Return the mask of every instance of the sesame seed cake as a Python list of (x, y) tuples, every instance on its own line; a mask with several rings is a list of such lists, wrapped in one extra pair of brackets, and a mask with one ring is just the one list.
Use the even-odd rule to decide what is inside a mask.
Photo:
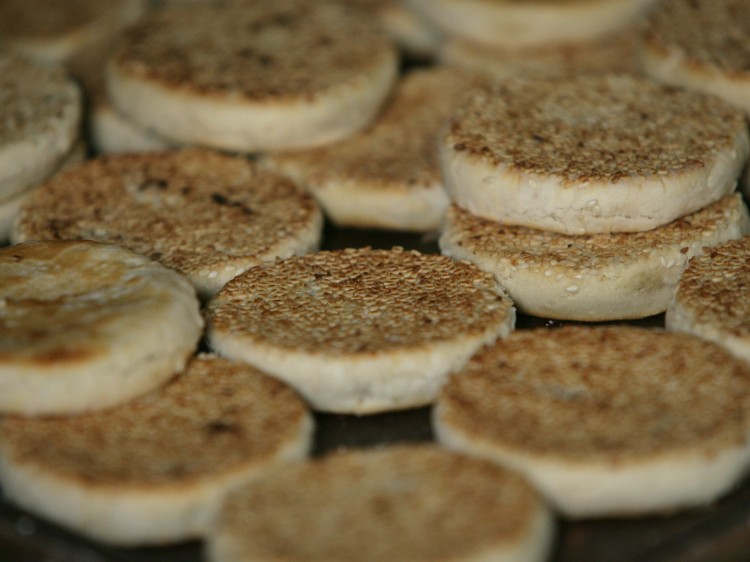
[(455, 114), (441, 139), (439, 150), (446, 188), (453, 202), (477, 215), (510, 224), (570, 234), (650, 230), (717, 201), (734, 190), (749, 150), (748, 131), (744, 113), (716, 97), (662, 86), (645, 79), (625, 74), (549, 79), (511, 78), (501, 82), (491, 92), (477, 94)]

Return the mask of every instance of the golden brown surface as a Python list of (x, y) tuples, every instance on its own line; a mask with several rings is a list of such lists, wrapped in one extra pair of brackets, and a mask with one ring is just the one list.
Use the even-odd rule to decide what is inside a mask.
[(211, 151), (195, 149), (175, 152), (101, 157), (57, 176), (36, 191), (22, 209), (17, 232), (24, 239), (91, 239), (123, 245), (184, 273), (201, 276), (216, 276), (216, 270), (224, 268), (244, 269), (265, 259), (272, 259), (278, 247), (312, 230), (322, 220), (316, 202), (289, 180), (271, 172), (263, 171), (244, 158), (224, 156)]
[(300, 175), (314, 188), (322, 188), (328, 182), (355, 184), (359, 181), (371, 189), (414, 189), (432, 187), (442, 181), (435, 146), (438, 133), (457, 106), (471, 91), (484, 84), (475, 76), (452, 69), (443, 68), (411, 72), (403, 77), (390, 103), (373, 126), (364, 132), (337, 143), (306, 151), (283, 152), (270, 156), (271, 161), (282, 169), (288, 167)]
[(26, 418), (18, 416), (7, 416), (0, 423), (0, 441), (4, 450), (15, 462), (95, 486), (149, 487), (154, 486), (179, 487), (195, 480), (270, 461), (282, 447), (297, 439), (307, 414), (305, 405), (290, 388), (249, 366), (218, 358), (202, 357), (192, 361), (185, 372), (164, 387), (125, 404), (100, 412), (67, 417)]
[(217, 531), (236, 544), (235, 559), (274, 560), (346, 561), (423, 560), (459, 560), (491, 548), (512, 547), (527, 538), (540, 505), (535, 493), (520, 477), (489, 462), (455, 454), (429, 446), (396, 446), (385, 449), (334, 454), (306, 464), (286, 467), (271, 477), (254, 482), (231, 496), (220, 517)]
[(668, 51), (674, 49), (684, 54), (692, 64), (706, 65), (718, 68), (730, 75), (750, 73), (750, 4), (745, 0), (665, 0), (649, 15), (644, 31), (644, 39), (650, 47)]
[(512, 79), (502, 82), (490, 93), (476, 96), (455, 115), (444, 141), (455, 150), (501, 165), (540, 175), (553, 175), (572, 185), (591, 180), (615, 182), (624, 178), (665, 176), (708, 165), (717, 153), (732, 146), (737, 136), (746, 126), (742, 112), (715, 97), (661, 86), (646, 80), (627, 75), (606, 75), (553, 80)]
[(120, 248), (86, 241), (30, 243), (0, 249), (0, 363), (32, 364), (42, 367), (54, 364), (85, 362), (88, 358), (110, 352), (111, 339), (120, 324), (130, 322), (129, 329), (138, 330), (141, 323), (154, 317), (162, 309), (168, 310), (174, 298), (171, 292), (181, 290), (188, 296), (187, 287), (176, 285), (174, 273), (143, 257)]
[(504, 340), (476, 355), (444, 388), (438, 400), (444, 424), (456, 428), (469, 437), (497, 447), (549, 459), (626, 462), (671, 452), (701, 450), (710, 454), (728, 446), (744, 443), (750, 432), (750, 368), (719, 347), (689, 335), (624, 326), (610, 327), (571, 327), (517, 331)]
[(61, 126), (68, 127), (70, 123), (76, 120), (80, 110), (80, 93), (73, 81), (69, 79), (62, 68), (31, 63), (23, 58), (5, 53), (0, 55), (0, 145), (21, 141), (43, 135), (61, 135), (64, 131), (58, 131)]
[(386, 59), (393, 57), (395, 50), (375, 19), (328, 0), (310, 2), (303, 0), (259, 0), (253, 2), (166, 9), (143, 19), (125, 34), (121, 48), (115, 53), (114, 62), (122, 72), (172, 88), (198, 94), (247, 99), (263, 103), (304, 99), (309, 100), (323, 92), (328, 93), (345, 84), (356, 84), (361, 77), (368, 75)]
[(750, 237), (741, 239), (708, 249), (705, 255), (691, 259), (680, 280), (676, 297), (681, 307), (690, 310), (694, 315), (694, 324), (713, 326), (736, 337), (745, 337), (750, 335), (750, 249)]
[(517, 226), (505, 225), (476, 216), (456, 206), (450, 207), (446, 219), (447, 228), (451, 233), (452, 243), (463, 247), (476, 255), (493, 256), (504, 259), (510, 267), (557, 273), (574, 271), (584, 276), (599, 274), (603, 269), (631, 263), (643, 262), (652, 259), (652, 255), (668, 247), (683, 246), (686, 253), (689, 246), (725, 231), (729, 225), (735, 224), (744, 206), (741, 195), (733, 194), (701, 210), (649, 231), (629, 233), (607, 233), (572, 236)]
[(454, 261), (446, 257), (396, 249), (390, 250), (352, 249), (334, 252), (322, 252), (261, 265), (251, 269), (229, 282), (209, 304), (207, 313), (214, 332), (225, 333), (278, 347), (324, 354), (359, 354), (424, 346), (470, 334), (482, 333), (490, 325), (503, 323), (512, 307), (492, 276), (467, 263)]

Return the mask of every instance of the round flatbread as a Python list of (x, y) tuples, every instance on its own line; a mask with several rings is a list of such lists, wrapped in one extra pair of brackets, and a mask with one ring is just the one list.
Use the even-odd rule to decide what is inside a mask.
[(570, 234), (649, 230), (704, 207), (733, 191), (749, 151), (748, 133), (744, 113), (714, 96), (673, 89), (630, 75), (605, 75), (550, 79), (507, 79), (489, 93), (478, 94), (455, 114), (441, 140), (439, 149), (446, 188), (453, 201), (474, 214), (505, 223)]
[(627, 326), (571, 327), (518, 331), (494, 346), (485, 348), (446, 384), (434, 409), (434, 426), (439, 441), (449, 447), (492, 459), (524, 474), (557, 510), (570, 517), (638, 515), (707, 504), (731, 489), (750, 468), (750, 367), (714, 344), (690, 335)]
[(403, 78), (389, 104), (373, 126), (361, 133), (335, 144), (304, 151), (290, 151), (267, 155), (264, 163), (289, 175), (305, 185), (320, 203), (329, 218), (338, 226), (369, 227), (409, 231), (430, 231), (439, 226), (449, 202), (444, 190), (435, 147), (436, 140), (445, 122), (471, 90), (485, 84), (476, 77), (453, 69), (442, 68), (410, 72)]
[(44, 180), (59, 168), (79, 136), (81, 113), (81, 95), (78, 87), (61, 67), (41, 65), (7, 53), (0, 55), (0, 199), (11, 197)]
[(158, 134), (178, 142), (239, 151), (250, 151), (314, 146), (346, 137), (370, 123), (394, 84), (397, 71), (397, 51), (375, 20), (338, 2), (325, 0), (312, 3), (304, 0), (261, 0), (250, 3), (231, 3), (212, 6), (190, 6), (160, 10), (129, 29), (107, 68), (110, 95), (117, 110)]
[(16, 504), (96, 540), (123, 545), (169, 542), (199, 537), (206, 533), (227, 490), (283, 463), (305, 457), (312, 442), (313, 421), (302, 401), (290, 388), (246, 365), (203, 355), (190, 363), (185, 372), (165, 387), (106, 411), (67, 417), (28, 418), (9, 416), (0, 421), (0, 481), (5, 495)]
[(667, 329), (692, 333), (721, 345), (740, 358), (750, 362), (750, 264), (747, 259), (750, 254), (750, 237), (745, 237), (706, 250), (704, 254), (691, 259), (681, 277), (673, 300), (669, 305), (665, 319)]
[(215, 293), (230, 279), (252, 266), (277, 257), (286, 257), (316, 249), (320, 241), (323, 218), (315, 201), (288, 178), (259, 168), (245, 158), (227, 156), (206, 150), (192, 150), (100, 157), (54, 178), (37, 189), (22, 208), (13, 233), (13, 240), (17, 242), (33, 239), (91, 239), (123, 245), (187, 275), (203, 298)]
[(368, 248), (311, 254), (254, 267), (227, 284), (208, 304), (209, 345), (221, 354), (250, 363), (294, 386), (318, 410), (362, 414), (424, 405), (432, 401), (448, 374), (457, 369), (480, 347), (508, 334), (514, 326), (515, 310), (492, 276), (471, 265), (441, 256), (400, 249), (374, 250)]
[(640, 55), (643, 68), (653, 78), (664, 83), (717, 95), (742, 108), (746, 113), (750, 113), (750, 17), (750, 4), (743, 0), (665, 0), (650, 14), (644, 27)]
[(690, 259), (721, 243), (750, 234), (750, 216), (740, 194), (733, 194), (701, 210), (649, 231), (632, 233), (607, 233), (573, 236), (516, 226), (508, 226), (476, 216), (455, 206), (448, 211), (439, 242), (442, 253), (456, 259), (465, 259), (494, 274), (521, 312), (541, 317), (572, 320), (597, 321), (645, 317), (664, 312), (671, 301), (681, 275)]
[(589, 40), (616, 32), (633, 23), (656, 0), (427, 0), (407, 0), (412, 7), (448, 35), (476, 42), (490, 47), (507, 48), (527, 48), (563, 42), (573, 42)]
[(33, 242), (0, 249), (0, 412), (36, 414), (74, 412), (104, 408), (151, 390), (181, 370), (196, 348), (203, 325), (194, 289), (182, 276), (144, 257), (120, 247), (87, 241)]
[(304, 464), (290, 465), (238, 489), (224, 504), (213, 532), (208, 538), (208, 559), (215, 562), (236, 562), (250, 560), (261, 562), (361, 561), (408, 560), (415, 562), (436, 560), (476, 562), (485, 561), (540, 561), (546, 559), (551, 549), (553, 525), (550, 513), (531, 488), (517, 475), (490, 463), (428, 446), (393, 446), (383, 449), (340, 453)]
[(112, 36), (123, 27), (137, 20), (144, 12), (146, 8), (145, 0), (67, 0), (63, 2), (56, 0), (4, 0), (0, 5), (0, 46), (44, 63), (65, 61), (78, 52), (95, 46), (102, 38)]

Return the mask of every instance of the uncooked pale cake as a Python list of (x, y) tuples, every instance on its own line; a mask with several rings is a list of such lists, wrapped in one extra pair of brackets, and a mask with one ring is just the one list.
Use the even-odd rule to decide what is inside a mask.
[(144, 13), (146, 6), (145, 0), (3, 0), (0, 4), (0, 44), (3, 48), (18, 52), (23, 55), (42, 62), (63, 62), (77, 52), (92, 47), (103, 37), (111, 36), (123, 27), (135, 21)]
[(333, 0), (258, 0), (251, 3), (231, 3), (212, 6), (189, 6), (159, 10), (132, 27), (125, 35), (109, 64), (108, 77), (109, 92), (116, 109), (140, 124), (171, 140), (239, 151), (310, 147), (343, 138), (363, 128), (372, 120), (394, 84), (397, 71), (397, 51), (376, 20)]
[(746, 237), (707, 250), (703, 255), (691, 259), (681, 278), (673, 300), (667, 310), (665, 321), (667, 329), (692, 333), (719, 344), (746, 361), (750, 362), (750, 239)]
[(506, 48), (523, 48), (536, 47), (561, 42), (585, 41), (615, 33), (632, 23), (653, 4), (656, 0), (407, 0), (408, 4), (448, 35), (468, 40), (491, 47)]
[(549, 556), (553, 537), (553, 521), (548, 509), (529, 485), (516, 474), (488, 462), (424, 445), (400, 445), (380, 449), (356, 450), (335, 454), (310, 462), (287, 466), (241, 487), (227, 499), (207, 540), (208, 559), (213, 562), (342, 562), (346, 561), (375, 562), (390, 560), (465, 562), (543, 561)]
[(151, 390), (181, 370), (194, 351), (201, 335), (203, 323), (194, 289), (184, 277), (144, 257), (120, 247), (88, 241), (50, 242), (27, 243), (0, 249), (0, 412), (32, 414), (65, 413), (105, 408)]
[(467, 263), (454, 261), (446, 257), (401, 249), (379, 250), (365, 248), (311, 254), (256, 266), (228, 283), (207, 305), (208, 344), (220, 354), (250, 363), (294, 386), (317, 410), (363, 414), (429, 404), (450, 372), (459, 368), (480, 347), (508, 334), (515, 325), (515, 308), (492, 276)]
[(436, 139), (445, 122), (471, 90), (486, 85), (475, 76), (453, 69), (443, 68), (410, 72), (402, 79), (390, 103), (372, 128), (338, 143), (305, 151), (284, 152), (267, 155), (266, 164), (292, 176), (305, 185), (318, 200), (328, 216), (338, 226), (371, 227), (410, 231), (429, 231), (439, 226), (449, 201), (444, 191), (435, 147)]
[(644, 70), (656, 80), (669, 84), (714, 94), (735, 104), (750, 114), (750, 4), (745, 0), (665, 0), (648, 16), (644, 29), (640, 54)]
[(644, 317), (666, 311), (688, 260), (723, 242), (750, 234), (750, 217), (740, 194), (732, 194), (701, 210), (649, 231), (633, 233), (609, 233), (573, 236), (516, 226), (508, 226), (473, 215), (453, 205), (447, 213), (439, 243), (442, 253), (456, 259), (465, 259), (494, 274), (521, 312), (542, 317), (573, 320), (596, 321)]
[(17, 242), (33, 239), (90, 239), (120, 244), (156, 260), (187, 275), (204, 298), (219, 290), (227, 281), (248, 268), (261, 262), (314, 250), (319, 245), (323, 219), (315, 201), (288, 178), (259, 168), (245, 158), (227, 156), (206, 150), (192, 149), (182, 151), (100, 157), (56, 177), (39, 187), (22, 207), (12, 237)]
[(511, 224), (570, 234), (649, 230), (704, 207), (732, 192), (750, 150), (744, 113), (714, 96), (668, 88), (631, 75), (605, 75), (550, 79), (507, 79), (487, 94), (479, 94), (455, 114), (441, 140), (439, 149), (446, 189), (456, 204), (479, 216)]
[(435, 431), (439, 441), (447, 446), (499, 462), (524, 474), (557, 510), (570, 517), (625, 516), (667, 511), (710, 503), (736, 485), (750, 467), (750, 367), (716, 345), (693, 336), (622, 325), (606, 327), (569, 327), (517, 331), (506, 339), (482, 350), (444, 386), (433, 411)]
[(7, 497), (24, 508), (96, 540), (123, 545), (136, 545), (198, 538), (206, 533), (227, 490), (282, 464), (306, 456), (312, 441), (313, 421), (301, 399), (290, 388), (247, 365), (202, 355), (190, 363), (185, 372), (165, 387), (106, 411), (67, 417), (26, 418), (8, 415), (0, 423), (0, 482)]
[(42, 65), (6, 53), (0, 55), (0, 199), (11, 197), (49, 177), (60, 166), (78, 138), (81, 115), (81, 97), (79, 89), (61, 67)]

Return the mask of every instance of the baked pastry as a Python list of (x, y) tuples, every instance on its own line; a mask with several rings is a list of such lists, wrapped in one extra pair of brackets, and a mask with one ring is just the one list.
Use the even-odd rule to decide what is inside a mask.
[(548, 558), (553, 536), (553, 522), (549, 511), (526, 482), (517, 475), (490, 463), (425, 445), (402, 445), (372, 450), (353, 450), (305, 463), (287, 466), (241, 487), (227, 499), (207, 543), (208, 559), (215, 562), (236, 562), (250, 560), (266, 562), (327, 560), (331, 562), (400, 560), (421, 561), (443, 560), (482, 561), (540, 561)]
[(649, 231), (630, 233), (607, 233), (573, 236), (516, 226), (508, 226), (476, 216), (455, 206), (448, 210), (439, 242), (442, 253), (456, 259), (465, 259), (494, 274), (521, 312), (547, 318), (592, 321), (640, 318), (664, 312), (671, 301), (681, 275), (689, 260), (728, 240), (750, 235), (750, 216), (740, 194), (732, 194), (701, 210)]
[(186, 274), (204, 298), (214, 294), (230, 279), (250, 267), (266, 260), (302, 253), (316, 249), (320, 241), (323, 219), (316, 202), (288, 178), (262, 169), (245, 158), (228, 156), (201, 149), (190, 149), (184, 151), (118, 155), (98, 158), (54, 178), (37, 189), (22, 206), (12, 236), (15, 242), (33, 239), (91, 239), (123, 245)]
[(460, 367), (480, 347), (508, 334), (514, 326), (515, 310), (492, 276), (467, 263), (457, 262), (443, 256), (399, 249), (381, 250), (363, 249), (324, 252), (258, 265), (228, 283), (207, 305), (208, 343), (217, 353), (249, 363), (295, 387), (315, 409), (340, 413), (366, 414), (429, 404), (449, 374)]
[(101, 412), (65, 417), (26, 418), (12, 415), (0, 420), (0, 478), (5, 496), (18, 505), (96, 540), (122, 545), (156, 544), (201, 537), (208, 529), (225, 494), (232, 488), (284, 463), (306, 457), (312, 440), (313, 422), (302, 401), (291, 389), (248, 366), (209, 356), (201, 356), (190, 363), (185, 372), (165, 386), (129, 402)]
[(203, 325), (194, 289), (184, 277), (144, 257), (120, 247), (88, 241), (28, 242), (0, 249), (0, 413), (55, 414), (106, 408), (153, 389), (181, 371), (196, 349)]
[(740, 358), (750, 362), (750, 266), (748, 259), (750, 252), (750, 240), (747, 236), (706, 250), (704, 254), (691, 259), (681, 277), (676, 291), (665, 316), (666, 327), (670, 330), (691, 333), (721, 345)]
[(268, 154), (264, 163), (293, 177), (302, 184), (315, 196), (332, 222), (340, 226), (381, 228), (408, 231), (427, 231), (436, 229), (440, 224), (449, 201), (443, 187), (435, 146), (438, 135), (446, 121), (470, 91), (486, 84), (475, 76), (453, 69), (440, 68), (414, 71), (404, 76), (389, 104), (373, 126), (361, 133), (337, 143), (304, 151), (292, 151)]
[(314, 146), (346, 137), (369, 124), (392, 89), (397, 71), (396, 48), (374, 20), (335, 1), (323, 0), (312, 3), (302, 0), (260, 0), (250, 3), (234, 3), (164, 8), (128, 29), (108, 65), (108, 90), (115, 109), (144, 127), (174, 141), (236, 151), (253, 151)]
[(668, 88), (631, 75), (605, 75), (549, 79), (509, 79), (501, 82), (491, 92), (478, 94), (455, 114), (442, 137), (439, 147), (445, 185), (453, 202), (477, 215), (510, 224), (570, 234), (649, 230), (697, 210), (733, 192), (748, 154), (748, 133), (744, 113), (714, 96)]
[(656, 7), (646, 20), (640, 51), (640, 56), (643, 68), (654, 79), (667, 84), (713, 94), (725, 99), (750, 113), (750, 71), (746, 62), (750, 56), (750, 4), (742, 0), (665, 0)]
[(480, 352), (444, 386), (433, 411), (437, 440), (451, 448), (491, 459), (524, 474), (558, 511), (569, 517), (631, 516), (708, 504), (731, 489), (746, 473), (750, 465), (750, 367), (715, 344), (688, 335), (622, 325), (605, 327), (570, 326), (557, 329), (520, 330)]

